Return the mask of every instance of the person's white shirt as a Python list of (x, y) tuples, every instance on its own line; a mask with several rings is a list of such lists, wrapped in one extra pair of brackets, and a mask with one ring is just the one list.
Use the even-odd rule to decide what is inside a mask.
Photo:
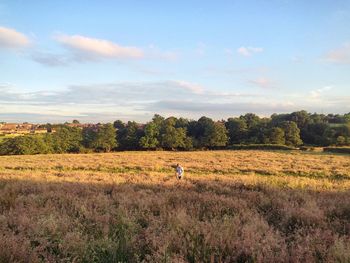
[(178, 179), (181, 179), (182, 178), (184, 174), (184, 171), (183, 167), (182, 167), (179, 165), (177, 165), (176, 168), (176, 174)]

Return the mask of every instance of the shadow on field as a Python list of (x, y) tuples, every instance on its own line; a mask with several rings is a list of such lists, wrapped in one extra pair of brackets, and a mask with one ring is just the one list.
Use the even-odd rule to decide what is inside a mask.
[(187, 179), (167, 185), (163, 183), (131, 183), (113, 184), (103, 183), (55, 182), (0, 179), (0, 262), (208, 262), (335, 262), (348, 262), (350, 258), (350, 192), (318, 191), (275, 188), (266, 186), (216, 180), (191, 180)]

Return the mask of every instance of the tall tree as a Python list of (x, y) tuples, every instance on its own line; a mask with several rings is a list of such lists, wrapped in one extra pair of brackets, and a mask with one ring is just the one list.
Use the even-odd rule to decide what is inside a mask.
[(77, 152), (81, 151), (83, 138), (81, 129), (74, 127), (70, 127), (65, 125), (61, 125), (63, 126), (58, 127), (56, 132), (52, 134), (52, 147), (54, 151), (54, 152), (58, 153), (73, 152)]
[(139, 144), (141, 148), (146, 149), (155, 149), (159, 147), (160, 147), (161, 136), (160, 133), (161, 128), (165, 119), (161, 116), (159, 114), (155, 114), (152, 119), (152, 121), (147, 124), (144, 129), (144, 134), (140, 139)]
[(210, 118), (203, 116), (196, 122), (190, 122), (189, 127), (189, 135), (193, 137), (194, 146), (202, 148), (210, 148), (215, 147), (224, 146), (228, 143), (227, 129), (223, 123), (216, 123)]
[(303, 143), (300, 137), (300, 130), (295, 122), (291, 121), (287, 121), (283, 123), (282, 122), (282, 127), (285, 133), (285, 137), (286, 145), (294, 146), (298, 146), (302, 144)]
[(275, 144), (284, 145), (285, 143), (285, 133), (283, 129), (278, 127), (273, 127), (269, 130), (268, 135), (268, 139), (265, 143)]
[(108, 152), (117, 147), (117, 141), (115, 135), (115, 129), (112, 124), (108, 123), (100, 126), (96, 128), (87, 128), (83, 130), (84, 142), (87, 148), (90, 148), (98, 152)]
[(255, 114), (251, 113), (247, 113), (247, 114), (240, 116), (240, 119), (242, 119), (246, 122), (248, 130), (249, 129), (250, 129), (257, 125), (260, 121), (260, 117)]
[(159, 133), (159, 128), (155, 122), (150, 122), (145, 126), (144, 131), (144, 136), (140, 138), (140, 142), (139, 143), (142, 149), (155, 149), (159, 147), (159, 139), (158, 141)]
[(245, 142), (247, 138), (248, 132), (248, 128), (245, 120), (240, 118), (229, 118), (225, 124), (227, 131), (228, 129), (229, 142), (231, 145), (234, 144), (240, 144)]
[(162, 122), (162, 123), (160, 131), (160, 138), (161, 146), (165, 149), (188, 149), (192, 148), (192, 143), (191, 139), (187, 137), (186, 132), (186, 128), (182, 128), (182, 127), (177, 128), (176, 125), (178, 124), (178, 120), (174, 117), (170, 117), (166, 119)]
[(140, 138), (144, 136), (144, 132), (140, 125), (133, 121), (129, 121), (124, 128), (117, 131), (117, 139), (119, 143), (119, 149), (124, 150), (136, 150), (140, 149)]
[(45, 143), (42, 138), (43, 137), (35, 136), (16, 136), (18, 137), (9, 138), (4, 140), (0, 145), (0, 155), (21, 155), (38, 154), (42, 154), (49, 153), (50, 151), (49, 145), (45, 144)]
[(120, 120), (115, 120), (113, 124), (114, 128), (118, 130), (119, 129), (124, 129), (125, 128), (125, 124)]

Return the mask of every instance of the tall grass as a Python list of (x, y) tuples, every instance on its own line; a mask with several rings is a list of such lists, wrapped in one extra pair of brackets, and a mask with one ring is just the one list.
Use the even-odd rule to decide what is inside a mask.
[[(350, 262), (350, 159), (345, 156), (321, 154), (264, 152), (257, 151), (173, 152), (132, 152), (103, 154), (69, 155), (8, 156), (0, 157), (0, 262)], [(185, 168), (185, 180), (177, 180), (171, 165), (181, 163)]]

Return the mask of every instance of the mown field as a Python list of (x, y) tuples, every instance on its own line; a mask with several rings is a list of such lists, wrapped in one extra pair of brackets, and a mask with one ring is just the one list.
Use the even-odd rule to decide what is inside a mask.
[[(0, 156), (0, 262), (350, 262), (350, 156), (318, 153), (251, 151), (203, 151), (199, 152), (128, 152), (101, 154), (13, 156)], [(172, 166), (179, 162), (185, 169), (185, 180), (176, 180)]]

